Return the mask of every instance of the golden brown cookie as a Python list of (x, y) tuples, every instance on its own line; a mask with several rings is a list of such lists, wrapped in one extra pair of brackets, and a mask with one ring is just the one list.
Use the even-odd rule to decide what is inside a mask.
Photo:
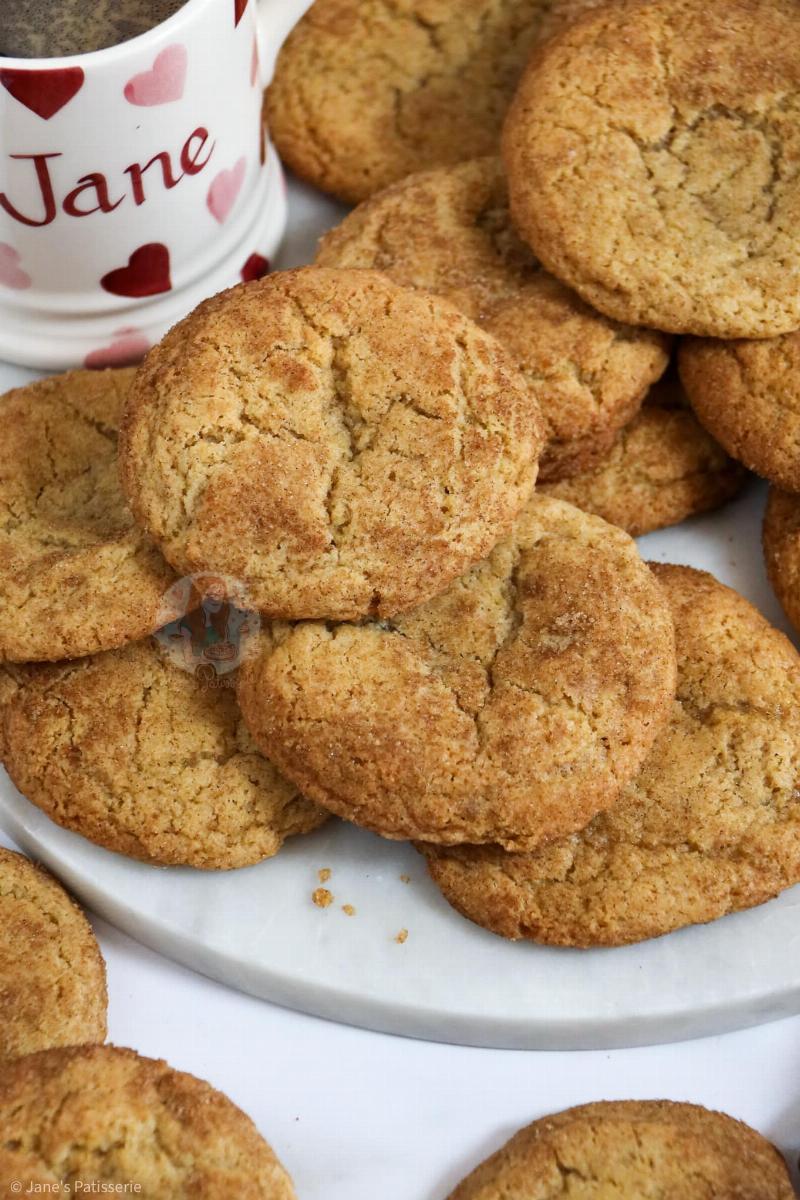
[(136, 528), (119, 486), (117, 468), (117, 431), (122, 405), (135, 371), (122, 369), (99, 372), (75, 371), (16, 389), (0, 399), (0, 660), (25, 661), (71, 658), (114, 647), (149, 634), (155, 626), (161, 598), (175, 576), (148, 538)]
[(452, 1200), (559, 1200), (566, 1195), (634, 1200), (658, 1196), (678, 1200), (793, 1200), (794, 1192), (784, 1160), (776, 1148), (753, 1129), (726, 1115), (683, 1102), (639, 1101), (596, 1102), (548, 1116), (523, 1129), (460, 1184), (450, 1196)]
[(114, 1185), (138, 1184), (146, 1200), (232, 1200), (295, 1200), (291, 1180), (248, 1116), (208, 1083), (169, 1067), (165, 1062), (142, 1057), (130, 1050), (107, 1046), (42, 1051), (5, 1066), (0, 1077), (0, 1125), (5, 1153), (0, 1159), (0, 1195), (16, 1180), (27, 1186), (31, 1177), (73, 1189), (77, 1181), (102, 1185), (110, 1192)]
[(780, 491), (773, 487), (769, 492), (763, 527), (763, 538), (766, 568), (771, 585), (787, 616), (796, 629), (800, 632), (800, 496)]
[(360, 206), (323, 239), (316, 260), (320, 266), (380, 270), (400, 284), (442, 295), (504, 344), (541, 409), (547, 442), (540, 466), (540, 479), (559, 479), (588, 468), (610, 449), (620, 429), (636, 413), (648, 388), (668, 366), (667, 339), (656, 333), (624, 327), (597, 314), (544, 270), (514, 232), (509, 219), (507, 188), (500, 159), (485, 158), (410, 176)]
[(0, 762), (2, 764), (5, 746), (4, 733), (4, 713), (6, 708), (15, 696), (22, 681), (26, 676), (26, 668), (16, 664), (0, 664)]
[(412, 172), (496, 152), (502, 121), (527, 58), (553, 0), (341, 0), (316, 0), (288, 37), (278, 57), (275, 76), (267, 94), (266, 114), (271, 134), (283, 159), (300, 177), (354, 204)]
[(675, 678), (673, 631), (667, 603), (627, 534), (560, 502), (534, 496), (508, 539), (434, 601), (390, 621), (357, 625), (301, 624), (276, 628), (262, 654), (247, 661), (240, 672), (239, 697), (254, 740), (306, 794), (340, 815), (389, 838), (416, 838), (445, 843), (498, 841), (510, 848), (528, 848), (581, 827), (599, 810), (611, 804), (642, 763), (670, 708)]
[(670, 722), (661, 732), (641, 772), (612, 809), (596, 817), (581, 833), (555, 842), (534, 854), (509, 855), (497, 847), (423, 848), (433, 878), (450, 903), (470, 919), (503, 936), (572, 946), (621, 945), (650, 938), (765, 902), (800, 879), (800, 657), (790, 643), (744, 599), (706, 574), (687, 567), (653, 566), (674, 613), (678, 661), (678, 685)]
[(541, 440), (540, 414), (525, 385), (497, 342), (442, 300), (403, 289), (376, 272), (305, 269), (275, 275), (208, 300), (151, 351), (137, 377), (122, 430), (123, 483), (136, 514), (181, 572), (222, 571), (243, 581), (251, 605), (274, 618), (354, 619), (366, 614), (391, 615), (437, 594), (504, 536), (532, 490)]
[(772, 337), (800, 326), (800, 244), (796, 236), (800, 213), (800, 24), (793, 0), (620, 0), (591, 12), (541, 47), (527, 68), (505, 125), (504, 150), (514, 222), (545, 266), (599, 310), (621, 321), (707, 337)]
[(718, 507), (732, 498), (742, 486), (747, 474), (697, 422), (678, 382), (671, 374), (652, 388), (645, 405), (625, 427), (609, 455), (595, 467), (567, 480), (542, 484), (538, 491), (592, 512), (636, 537), (677, 523)]
[(790, 333), (774, 339), (725, 341), (689, 339), (682, 342), (679, 357), (681, 377), (698, 418), (709, 432), (739, 461), (780, 488), (793, 492), (800, 492), (800, 333)]
[(6, 768), (19, 790), (56, 822), (107, 848), (143, 860), (166, 865), (186, 865), (207, 869), (229, 869), (249, 865), (276, 854), (287, 837), (317, 828), (327, 814), (304, 799), (255, 748), (241, 718), (230, 681), (224, 676), (212, 688), (169, 661), (148, 640), (74, 662), (37, 668), (6, 710)]
[[(83, 913), (55, 879), (21, 855), (0, 847), (0, 1061), (52, 1047), (101, 1042), (105, 1040), (107, 998), (105, 964), (92, 930)], [(0, 1131), (7, 1132), (0, 1120)]]

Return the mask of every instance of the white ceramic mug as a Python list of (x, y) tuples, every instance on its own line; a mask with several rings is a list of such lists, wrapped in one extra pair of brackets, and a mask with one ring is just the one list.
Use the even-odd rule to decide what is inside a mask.
[(171, 325), (205, 297), (233, 283), (263, 275), (282, 238), (286, 220), (285, 187), (279, 161), (265, 137), (261, 121), (263, 34), (257, 0), (188, 0), (175, 15), (143, 35), (110, 48), (62, 59), (0, 59), (0, 359), (41, 368), (114, 365), (136, 361)]

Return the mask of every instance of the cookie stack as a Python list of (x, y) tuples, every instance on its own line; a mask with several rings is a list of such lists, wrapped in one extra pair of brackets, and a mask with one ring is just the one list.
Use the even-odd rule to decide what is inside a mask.
[[(582, 947), (635, 941), (760, 902), (800, 880), (799, 727), (800, 658), (745, 601), (705, 574), (678, 567), (647, 568), (630, 537), (724, 502), (746, 475), (722, 447), (758, 467), (708, 415), (702, 390), (731, 421), (774, 395), (800, 320), (797, 159), (800, 32), (794, 0), (631, 0), (433, 7), (316, 0), (283, 49), (266, 108), (286, 160), (319, 185), (362, 203), (321, 242), (316, 264), (234, 289), (204, 303), (153, 349), (138, 372), (74, 373), (11, 394), (0, 401), (0, 545), (11, 568), (0, 588), (2, 751), (12, 779), (51, 818), (108, 848), (152, 862), (224, 870), (260, 861), (333, 814), (385, 837), (416, 842), (452, 905), (496, 933)], [(183, 587), (189, 616), (233, 583), (257, 627), (231, 688), (208, 687), (209, 669), (185, 671), (146, 636), (171, 618), (163, 599)], [(679, 371), (668, 366), (677, 334)]]

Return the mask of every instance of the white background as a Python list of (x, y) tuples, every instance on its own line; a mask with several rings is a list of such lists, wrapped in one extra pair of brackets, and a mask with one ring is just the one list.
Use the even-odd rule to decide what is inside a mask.
[[(109, 968), (109, 1039), (209, 1080), (249, 1113), (293, 1175), (300, 1200), (442, 1200), (461, 1177), (525, 1122), (574, 1104), (614, 1098), (672, 1098), (721, 1109), (748, 1122), (776, 1142), (794, 1165), (800, 1151), (800, 1017), (748, 1031), (679, 1045), (613, 1052), (527, 1052), (487, 1051), (416, 1042), (351, 1029), (285, 1011), (194, 975), (140, 946), (100, 920), (94, 924)], [(336, 218), (337, 207), (310, 204), (295, 188), (293, 226), (282, 266), (307, 258), (309, 238)], [(307, 6), (307, 0), (266, 0), (267, 11), (283, 29)], [(9, 387), (24, 374), (0, 369), (0, 388)]]

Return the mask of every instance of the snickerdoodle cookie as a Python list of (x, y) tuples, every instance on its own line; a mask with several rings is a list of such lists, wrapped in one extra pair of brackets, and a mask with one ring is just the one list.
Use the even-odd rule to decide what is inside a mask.
[(638, 770), (669, 710), (675, 683), (674, 629), (665, 599), (627, 534), (566, 504), (534, 495), (509, 537), (485, 560), (426, 605), (385, 622), (333, 626), (311, 622), (273, 628), (264, 649), (241, 667), (239, 693), (245, 717), (257, 743), (307, 795), (344, 817), (390, 838), (416, 838), (443, 843), (494, 842), (522, 850), (583, 827), (597, 811), (608, 806)]
[(667, 331), (713, 337), (771, 337), (800, 326), (800, 243), (795, 235), (800, 217), (800, 27), (794, 0), (620, 0), (595, 10), (545, 44), (530, 62), (504, 126), (504, 150), (514, 222), (545, 266), (599, 310), (614, 318)]
[(561, 945), (583, 946), (628, 944), (765, 902), (800, 879), (800, 657), (786, 638), (741, 597), (708, 575), (686, 567), (658, 566), (653, 568), (673, 610), (678, 658), (678, 685), (670, 722), (662, 730), (642, 770), (612, 809), (597, 816), (582, 832), (550, 844), (534, 854), (509, 855), (497, 847), (424, 848), (432, 876), (450, 903), (472, 920), (501, 935)]
[(766, 569), (772, 587), (786, 614), (796, 629), (800, 632), (800, 496), (770, 488), (763, 526), (763, 538)]
[(776, 1148), (753, 1129), (729, 1116), (684, 1103), (640, 1100), (592, 1103), (548, 1116), (521, 1130), (498, 1152), (482, 1164), (455, 1189), (449, 1200), (557, 1200), (573, 1193), (578, 1196), (643, 1200), (647, 1197), (668, 1197), (679, 1200), (793, 1200), (794, 1192), (784, 1160)]
[(800, 333), (795, 332), (773, 339), (724, 341), (687, 339), (681, 344), (679, 360), (682, 379), (699, 420), (732, 455), (752, 470), (787, 491), (800, 492)]
[(0, 763), (2, 763), (5, 745), (4, 736), (4, 710), (16, 695), (21, 683), (26, 676), (26, 668), (17, 664), (0, 664)]
[(121, 409), (135, 371), (110, 370), (101, 372), (75, 371), (16, 389), (0, 399), (0, 661), (52, 660), (75, 657), (124, 644), (149, 633), (155, 626), (161, 598), (175, 576), (145, 533), (136, 528), (119, 486), (117, 466), (117, 432)]
[(17, 1181), (26, 1186), (32, 1177), (72, 1190), (76, 1183), (106, 1185), (105, 1191), (122, 1190), (123, 1185), (137, 1184), (146, 1200), (232, 1200), (295, 1200), (290, 1178), (248, 1116), (208, 1083), (169, 1067), (165, 1062), (141, 1057), (132, 1051), (106, 1045), (44, 1051), (4, 1066), (0, 1079), (0, 1126), (4, 1153), (0, 1159), (0, 1191)]
[(743, 484), (747, 474), (698, 423), (676, 378), (671, 374), (652, 388), (645, 405), (625, 427), (608, 456), (595, 467), (567, 480), (540, 485), (540, 492), (571, 503), (602, 518), (636, 536), (679, 523), (692, 516), (712, 510), (732, 498)]
[(618, 432), (635, 413), (650, 385), (662, 374), (668, 362), (667, 339), (658, 334), (621, 325), (598, 314), (545, 271), (515, 233), (509, 219), (507, 187), (500, 159), (484, 158), (411, 176), (362, 204), (322, 240), (317, 259), (319, 266), (380, 269), (400, 284), (443, 295), (505, 345), (541, 409), (547, 442), (540, 465), (540, 479), (559, 479), (588, 468), (610, 449)]
[[(531, 48), (539, 38), (553, 0), (360, 0), (316, 0), (288, 37), (278, 57), (275, 76), (267, 94), (266, 117), (282, 159), (300, 176), (354, 204), (411, 172), (495, 152), (505, 114)], [(570, 0), (562, 1), (562, 18), (569, 17)]]
[(229, 869), (249, 865), (276, 854), (287, 837), (317, 828), (327, 814), (304, 799), (254, 747), (239, 712), (234, 691), (223, 677), (210, 687), (165, 658), (149, 639), (114, 651), (72, 662), (37, 668), (6, 709), (6, 768), (20, 791), (58, 823), (109, 849), (154, 863), (187, 865), (208, 869)]
[(379, 273), (309, 268), (275, 275), (206, 301), (150, 352), (135, 381), (123, 426), (121, 453), (124, 487), (140, 520), (181, 572), (222, 571), (241, 580), (252, 606), (273, 618), (353, 619), (370, 613), (386, 617), (430, 598), (486, 554), (507, 531), (534, 487), (542, 423), (526, 385), (496, 341), (441, 299), (401, 288)]
[(83, 913), (53, 877), (21, 855), (0, 847), (0, 1056), (0, 1061), (52, 1047), (102, 1042), (106, 1035), (106, 1011), (107, 1001), (105, 965), (92, 930)]

